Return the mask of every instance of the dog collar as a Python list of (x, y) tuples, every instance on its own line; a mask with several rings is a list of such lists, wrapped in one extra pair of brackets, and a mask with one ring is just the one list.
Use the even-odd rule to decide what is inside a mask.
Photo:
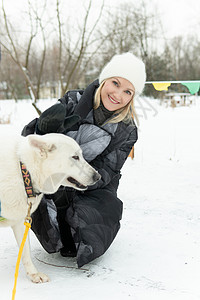
[(36, 197), (36, 196), (41, 194), (42, 193), (38, 193), (34, 192), (33, 188), (32, 183), (31, 177), (29, 172), (26, 168), (25, 164), (20, 161), (20, 165), (23, 179), (26, 193), (28, 198)]
[[(38, 193), (34, 192), (33, 188), (30, 174), (23, 163), (20, 160), (20, 165), (23, 179), (26, 193), (28, 198), (36, 197), (36, 196), (41, 194), (42, 193)], [(1, 214), (1, 200), (0, 203), (0, 222), (6, 220)]]

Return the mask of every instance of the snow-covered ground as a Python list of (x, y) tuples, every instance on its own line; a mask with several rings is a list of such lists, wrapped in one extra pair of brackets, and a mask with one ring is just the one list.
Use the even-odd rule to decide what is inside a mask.
[[(136, 300), (196, 300), (200, 298), (200, 155), (200, 97), (194, 105), (175, 108), (160, 106), (158, 102), (151, 100), (151, 104), (158, 113), (154, 115), (155, 111), (147, 111), (147, 118), (142, 118), (139, 134), (139, 139), (135, 147), (135, 160), (128, 159), (123, 168), (121, 181), (118, 196), (124, 201), (124, 212), (120, 230), (115, 240), (107, 252), (101, 257), (81, 269), (77, 269), (75, 259), (62, 257), (58, 254), (49, 255), (43, 250), (32, 232), (30, 236), (33, 260), (40, 271), (47, 273), (51, 279), (50, 283), (40, 284), (34, 284), (26, 278), (22, 264), (20, 268), (16, 296), (16, 300), (27, 299), (31, 300), (40, 299), (46, 300), (65, 299), (76, 300), (80, 299), (85, 300), (131, 299)], [(0, 299), (5, 300), (11, 299), (16, 261), (18, 250), (11, 228), (0, 229)], [(31, 104), (25, 102), (13, 103), (0, 101), (0, 119), (8, 114), (12, 124), (0, 125), (0, 133), (15, 129), (18, 133), (27, 122), (37, 116)], [(40, 103), (43, 110), (50, 102)]]

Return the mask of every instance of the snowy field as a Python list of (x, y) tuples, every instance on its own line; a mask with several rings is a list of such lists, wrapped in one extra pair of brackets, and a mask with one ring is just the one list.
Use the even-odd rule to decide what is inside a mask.
[[(154, 109), (148, 110), (146, 118), (141, 118), (140, 122), (139, 139), (135, 147), (135, 160), (128, 159), (123, 168), (121, 181), (118, 196), (124, 201), (124, 212), (120, 230), (115, 240), (107, 252), (101, 257), (81, 269), (77, 269), (75, 259), (62, 257), (58, 254), (49, 255), (42, 248), (32, 232), (30, 236), (33, 260), (39, 270), (49, 275), (51, 279), (50, 283), (40, 284), (34, 284), (26, 278), (22, 264), (20, 268), (16, 296), (16, 300), (34, 300), (38, 299), (47, 300), (64, 299), (77, 300), (106, 300), (113, 299), (150, 300), (200, 300), (200, 294), (200, 97), (195, 103), (189, 106), (175, 108), (160, 106), (158, 101), (149, 100)], [(18, 250), (11, 228), (0, 229), (0, 280), (1, 300), (11, 299), (16, 261)], [(0, 101), (0, 119), (9, 119), (12, 124), (0, 124), (0, 133), (14, 130), (19, 133), (25, 124), (37, 115), (30, 103), (26, 102), (15, 104), (14, 102)], [(43, 109), (51, 104), (48, 100), (39, 107)]]

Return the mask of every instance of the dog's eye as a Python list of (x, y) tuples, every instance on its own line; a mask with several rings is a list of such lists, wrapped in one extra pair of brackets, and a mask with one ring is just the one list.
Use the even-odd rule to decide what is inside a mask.
[(79, 160), (79, 156), (73, 156), (71, 157), (75, 160)]

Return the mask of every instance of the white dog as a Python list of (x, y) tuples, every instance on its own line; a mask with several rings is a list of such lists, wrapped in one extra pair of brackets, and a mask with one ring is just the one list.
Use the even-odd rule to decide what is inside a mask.
[[(56, 192), (60, 185), (72, 187), (78, 190), (85, 190), (88, 185), (93, 185), (100, 179), (100, 175), (84, 160), (79, 145), (71, 138), (61, 134), (56, 134), (52, 133), (41, 136), (37, 135), (30, 135), (26, 137), (21, 136), (9, 137), (0, 137), (1, 141), (0, 154), (0, 202), (1, 206), (0, 217), (0, 226), (11, 226), (14, 232), (18, 245), (20, 245), (24, 234), (24, 220), (27, 214), (29, 203), (31, 200), (32, 204), (31, 214), (36, 210), (41, 200), (43, 194), (50, 194)], [(38, 272), (33, 263), (30, 256), (29, 242), (26, 242), (23, 252), (22, 260), (27, 274), (33, 282), (45, 282), (50, 280), (47, 275)], [(23, 163), (30, 174), (34, 193), (34, 197), (28, 198), (24, 184), (20, 162)], [(28, 180), (25, 174), (25, 180)]]

